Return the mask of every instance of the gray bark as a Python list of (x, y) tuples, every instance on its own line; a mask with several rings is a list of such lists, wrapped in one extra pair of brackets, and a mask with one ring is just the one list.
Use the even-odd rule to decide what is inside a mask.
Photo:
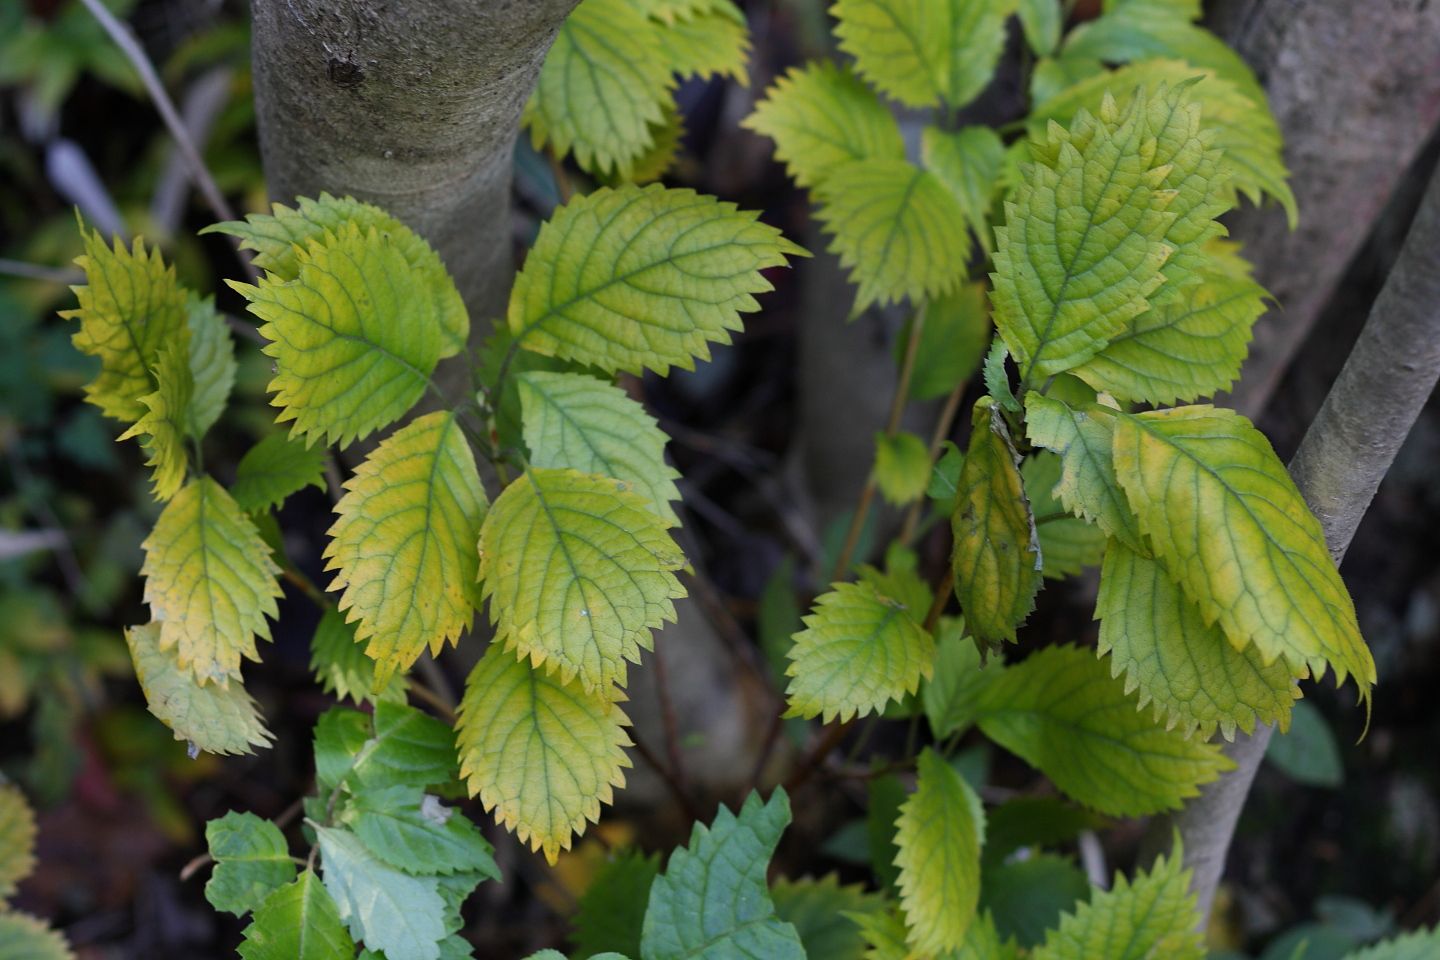
[[(1374, 305), (1362, 333), (1290, 465), (1290, 471), (1308, 505), (1320, 519), (1330, 551), (1337, 563), (1341, 560), (1380, 483), (1440, 377), (1440, 225), (1440, 175), (1431, 180), (1396, 263)], [(1239, 736), (1225, 750), (1238, 767), (1207, 787), (1172, 820), (1184, 841), (1186, 862), (1194, 871), (1193, 888), (1198, 895), (1202, 918), (1208, 916), (1237, 820), (1274, 729), (1266, 726), (1249, 737)], [(1169, 829), (1151, 831), (1152, 839), (1168, 846)]]
[(481, 334), (503, 310), (512, 274), (509, 207), (511, 159), (520, 114), (558, 28), (578, 0), (403, 0), (253, 0), (253, 69), (262, 155), (270, 194), (281, 203), (327, 191), (379, 204), (424, 237), (439, 253), (455, 279), (472, 317), (472, 334)]
[(1440, 4), (1408, 0), (1224, 0), (1214, 5), (1214, 26), (1258, 73), (1285, 138), (1285, 153), (1300, 211), (1300, 227), (1291, 233), (1279, 208), (1244, 209), (1229, 219), (1232, 235), (1243, 243), (1259, 279), (1283, 306), (1257, 324), (1254, 345), (1229, 405), (1252, 416), (1262, 410), (1396, 186), (1440, 120)]

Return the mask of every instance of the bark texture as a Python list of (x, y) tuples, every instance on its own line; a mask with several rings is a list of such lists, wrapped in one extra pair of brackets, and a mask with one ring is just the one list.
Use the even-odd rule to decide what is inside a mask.
[[(1440, 213), (1440, 176), (1438, 172), (1431, 180), (1394, 267), (1375, 302), (1362, 333), (1289, 467), (1297, 486), (1322, 523), (1329, 548), (1337, 563), (1341, 560), (1380, 483), (1440, 377)], [(1225, 750), (1238, 767), (1207, 787), (1172, 820), (1183, 838), (1187, 865), (1194, 870), (1193, 886), (1199, 898), (1202, 918), (1208, 916), (1238, 818), (1274, 728), (1261, 726), (1251, 737), (1239, 736)], [(1168, 846), (1169, 828), (1152, 831), (1151, 839)]]
[(297, 195), (348, 194), (382, 206), (428, 240), (437, 249), (455, 279), (472, 317), (472, 336), (489, 329), (485, 321), (502, 313), (512, 274), (509, 207), (511, 158), (519, 117), (558, 28), (578, 0), (283, 0), (253, 0), (253, 69), (262, 154), (270, 195), (289, 204)]
[(1420, 0), (1223, 0), (1214, 5), (1214, 26), (1257, 72), (1285, 138), (1285, 153), (1300, 211), (1300, 226), (1292, 233), (1278, 207), (1246, 208), (1229, 219), (1230, 229), (1256, 267), (1256, 275), (1283, 307), (1259, 321), (1251, 354), (1230, 403), (1252, 417), (1262, 410), (1396, 186), (1440, 120), (1440, 4)]

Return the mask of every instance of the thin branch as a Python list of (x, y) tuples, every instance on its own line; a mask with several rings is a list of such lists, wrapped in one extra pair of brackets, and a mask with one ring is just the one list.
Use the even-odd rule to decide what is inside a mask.
[(628, 731), (634, 748), (641, 758), (660, 776), (688, 819), (695, 822), (700, 819), (698, 810), (686, 790), (673, 773), (644, 743), (633, 729)]
[(676, 779), (682, 787), (686, 787), (687, 781), (679, 745), (678, 724), (668, 682), (668, 675), (662, 650), (663, 644), (657, 644), (652, 654), (655, 673), (656, 692), (660, 704), (667, 761)]
[(80, 271), (70, 268), (57, 268), (4, 258), (0, 258), (0, 274), (22, 279), (35, 280), (64, 285), (73, 285), (85, 283), (85, 275)]

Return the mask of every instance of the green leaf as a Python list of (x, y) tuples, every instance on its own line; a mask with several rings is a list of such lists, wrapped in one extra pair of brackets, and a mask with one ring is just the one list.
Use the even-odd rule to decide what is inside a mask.
[(914, 302), (948, 293), (965, 279), (969, 245), (962, 208), (939, 177), (902, 159), (863, 159), (837, 165), (812, 191), (820, 205), (817, 216), (833, 239), (830, 246), (859, 288), (852, 316), (877, 302), (882, 305), (908, 297)]
[(842, 885), (833, 873), (819, 879), (805, 878), (797, 880), (778, 878), (769, 890), (779, 919), (795, 927), (808, 958), (830, 960), (863, 960), (865, 944), (854, 916), (881, 912), (885, 903), (878, 895), (866, 892), (861, 885)]
[(1112, 543), (1105, 556), (1095, 617), (1101, 621), (1097, 655), (1110, 654), (1112, 676), (1125, 675), (1127, 692), (1138, 690), (1140, 707), (1152, 704), (1155, 718), (1187, 735), (1197, 730), (1208, 739), (1218, 727), (1227, 739), (1233, 739), (1237, 727), (1249, 735), (1258, 723), (1287, 725), (1294, 700), (1300, 696), (1293, 677), (1282, 659), (1265, 666), (1255, 646), (1236, 651), (1216, 624), (1207, 624), (1199, 611), (1157, 562), (1140, 556), (1119, 543)]
[(224, 685), (233, 677), (238, 677), (242, 657), (259, 660), (254, 638), (270, 639), (267, 617), (278, 617), (277, 599), (282, 592), (274, 577), (279, 570), (253, 523), (224, 489), (207, 476), (191, 480), (167, 505), (144, 544), (145, 560), (140, 573), (146, 578), (144, 598), (158, 627), (160, 650), (174, 651), (179, 667), (191, 671), (200, 682)]
[(613, 855), (601, 866), (580, 898), (573, 921), (573, 939), (579, 957), (589, 957), (611, 951), (628, 956), (639, 956), (641, 935), (650, 888), (659, 871), (659, 856), (629, 849)]
[(1189, 891), (1190, 871), (1181, 869), (1182, 857), (1178, 842), (1170, 858), (1159, 857), (1150, 872), (1140, 871), (1132, 882), (1118, 873), (1112, 890), (1096, 890), (1090, 900), (1063, 917), (1058, 928), (1048, 934), (1043, 944), (1032, 953), (1032, 960), (1087, 960), (1096, 956), (1114, 960), (1148, 960), (1157, 956), (1173, 960), (1202, 960), (1206, 954), (1194, 894)]
[(989, 252), (992, 233), (989, 224), (989, 216), (1005, 157), (1005, 148), (999, 136), (993, 129), (983, 126), (968, 126), (953, 132), (927, 125), (921, 135), (921, 156), (924, 167), (934, 172), (951, 192), (964, 214), (967, 223)]
[(502, 878), (492, 856), (492, 848), (474, 824), (456, 810), (443, 806), (435, 797), (425, 794), (421, 788), (407, 785), (360, 790), (347, 802), (340, 816), (374, 855), (391, 867), (413, 874), (479, 873), (497, 881)]
[(241, 960), (354, 960), (355, 946), (346, 930), (335, 902), (314, 873), (308, 869), (291, 883), (272, 892), (255, 911), (251, 924), (244, 930), (245, 940), (237, 947)]
[(668, 439), (642, 405), (613, 384), (586, 375), (535, 371), (516, 375), (523, 414), (524, 440), (530, 452), (529, 465), (540, 468), (566, 468), (625, 481), (647, 496), (654, 511), (672, 525), (680, 523), (670, 503), (681, 498), (674, 481), (680, 474), (665, 462), (664, 447)]
[[(1109, 824), (1106, 819), (1056, 796), (1018, 796), (990, 809), (987, 815), (987, 833), (984, 859), (987, 866), (1004, 863), (1011, 854), (1024, 847), (1052, 847), (1074, 840), (1082, 831), (1103, 829)], [(1036, 928), (1038, 934), (1030, 945), (1042, 939), (1044, 929), (1052, 924), (1048, 920)], [(988, 875), (982, 884), (982, 902), (991, 883)], [(1082, 873), (1080, 898), (1085, 895), (1089, 886)], [(1068, 902), (1057, 908), (1056, 913), (1069, 906)], [(1023, 898), (1026, 885), (1022, 883), (1020, 893)]]
[[(853, 915), (854, 922), (860, 927), (861, 935), (869, 947), (865, 955), (866, 960), (914, 960), (917, 956), (907, 941), (907, 931), (903, 918), (897, 910)], [(937, 960), (1019, 960), (1014, 942), (1002, 941), (991, 918), (988, 914), (981, 914), (967, 930), (965, 944), (960, 950), (947, 952)]]
[(1037, 57), (1046, 57), (1058, 46), (1065, 16), (1058, 0), (1019, 0), (1017, 12), (1027, 43)]
[(322, 860), (324, 885), (355, 940), (365, 942), (368, 948), (383, 952), (388, 960), (439, 960), (439, 941), (447, 935), (444, 920), (445, 903), (439, 892), (435, 877), (414, 877), (385, 865), (349, 830), (314, 825)]
[(945, 515), (953, 514), (958, 488), (958, 480), (963, 464), (963, 454), (953, 441), (945, 440), (942, 444), (942, 453), (935, 465), (927, 491), (927, 496), (933, 500), (937, 511)]
[(651, 126), (662, 123), (664, 109), (672, 103), (672, 62), (666, 51), (667, 32), (630, 0), (584, 0), (564, 21), (548, 53), (523, 118), (537, 151), (548, 146), (561, 158), (573, 151), (580, 166), (591, 173), (617, 172), (628, 177), (634, 162), (652, 144)]
[(298, 276), (287, 280), (269, 273), (255, 285), (226, 281), (249, 302), (248, 310), (264, 322), (259, 331), (270, 341), (262, 350), (275, 361), (276, 375), (269, 385), (280, 422), (293, 421), (292, 434), (343, 446), (401, 418), (424, 393), (447, 342), (437, 285), (449, 283), (448, 277), (416, 268), (379, 228), (351, 222), (297, 250)]
[(668, 960), (679, 957), (746, 960), (804, 960), (805, 953), (795, 927), (777, 917), (766, 884), (766, 870), (781, 835), (791, 818), (788, 799), (783, 789), (777, 788), (768, 803), (762, 803), (757, 792), (750, 793), (738, 816), (722, 805), (711, 826), (696, 823), (688, 846), (673, 851), (663, 874), (652, 884), (642, 937), (641, 960)]
[(255, 703), (238, 680), (227, 685), (213, 683), (202, 686), (190, 670), (180, 668), (172, 652), (163, 651), (160, 646), (161, 625), (152, 623), (127, 629), (125, 633), (137, 676), (151, 713), (173, 731), (176, 740), (188, 741), (193, 749), (219, 754), (250, 754), (253, 746), (266, 747), (273, 738), (262, 722)]
[(379, 693), (371, 693), (375, 683), (376, 663), (366, 655), (362, 646), (356, 641), (354, 627), (344, 621), (344, 617), (333, 608), (327, 607), (311, 641), (310, 669), (325, 691), (342, 700), (348, 699), (357, 704), (382, 700), (404, 704), (406, 697), (406, 683), (402, 676), (395, 674)]
[(884, 561), (885, 568), (884, 572), (868, 564), (860, 566), (856, 572), (859, 581), (872, 587), (885, 599), (901, 604), (911, 618), (918, 623), (924, 619), (933, 601), (933, 592), (918, 570), (919, 559), (914, 551), (898, 542), (892, 542), (886, 549)]
[(681, 77), (707, 79), (714, 77), (731, 77), (743, 86), (748, 85), (747, 63), (750, 53), (749, 37), (744, 14), (729, 0), (707, 0), (675, 16), (672, 22), (662, 29), (661, 44), (670, 69)]
[(730, 343), (730, 333), (741, 328), (740, 314), (759, 309), (753, 295), (773, 289), (760, 271), (786, 264), (786, 257), (808, 255), (750, 212), (685, 189), (658, 186), (603, 188), (565, 204), (542, 228), (510, 295), (508, 322), (513, 338), (510, 353), (518, 348), (592, 365), (606, 372), (654, 370), (664, 375), (672, 364), (692, 370), (695, 357), (709, 360), (709, 342)]
[(1364, 950), (1355, 952), (1347, 956), (1345, 960), (1425, 960), (1440, 951), (1440, 927), (1434, 927), (1428, 930), (1421, 929), (1374, 945)]
[(1209, 623), (1218, 621), (1231, 643), (1240, 651), (1254, 642), (1266, 664), (1282, 657), (1295, 674), (1308, 669), (1315, 680), (1323, 677), (1328, 662), (1340, 683), (1353, 674), (1365, 701), (1376, 678), (1374, 661), (1360, 634), (1352, 601), (1326, 547), (1323, 532), (1265, 437), (1242, 415), (1205, 405), (1116, 417), (1115, 470), (1156, 556)]
[(1338, 788), (1344, 781), (1344, 767), (1334, 735), (1321, 712), (1306, 700), (1295, 703), (1289, 730), (1273, 737), (1266, 751), (1266, 759), (1295, 781), (1308, 786)]
[(20, 880), (29, 875), (35, 866), (34, 850), (36, 833), (35, 817), (19, 788), (9, 784), (2, 784), (0, 788), (0, 900), (7, 899), (15, 893)]
[(218, 419), (224, 410), (237, 373), (233, 342), (225, 319), (216, 312), (213, 297), (201, 298), (191, 293), (187, 302), (187, 322), (189, 330), (188, 361), (193, 387), (186, 418), (186, 433), (198, 441)]
[(1122, 113), (1111, 99), (1103, 102), (1097, 118), (1080, 111), (1068, 131), (1052, 124), (1046, 142), (1031, 142), (1032, 162), (1022, 167), (1022, 178), (1006, 204), (1006, 223), (997, 229), (992, 298), (995, 323), (1027, 383), (1068, 369), (1094, 356), (1133, 317), (1148, 308), (1148, 299), (1164, 281), (1161, 272), (1172, 249), (1163, 241), (1175, 217), (1166, 209), (1173, 197), (1160, 191), (1168, 168), (1156, 165), (1156, 149), (1139, 149), (1148, 131), (1150, 101), (1138, 94)]
[(982, 666), (978, 649), (973, 639), (964, 635), (964, 623), (961, 618), (942, 618), (937, 628), (936, 654), (933, 674), (922, 687), (921, 696), (924, 710), (932, 735), (938, 742), (971, 725), (974, 721), (982, 691), (1003, 669), (1003, 664), (997, 663)]
[(323, 795), (344, 782), (353, 789), (377, 789), (400, 785), (420, 787), (450, 782), (455, 766), (454, 735), (448, 726), (427, 714), (405, 705), (382, 701), (375, 704), (372, 724), (370, 715), (343, 708), (333, 708), (322, 715), (316, 726), (315, 747), (317, 782)]
[(323, 475), (326, 452), (323, 447), (312, 447), (278, 433), (267, 435), (245, 453), (237, 467), (236, 478), (230, 489), (231, 496), (247, 512), (255, 513), (278, 507), (291, 495), (309, 486), (325, 490)]
[[(925, 302), (923, 309), (925, 317), (911, 375), (910, 398), (922, 400), (943, 396), (960, 386), (977, 371), (988, 345), (991, 333), (985, 287), (983, 283), (963, 283), (953, 292)], [(897, 341), (897, 353), (904, 348), (900, 346), (906, 338)]]
[(875, 437), (876, 447), (874, 474), (877, 485), (884, 499), (896, 506), (903, 506), (923, 496), (930, 480), (929, 452), (924, 440), (913, 434), (904, 431), (891, 435), (877, 433)]
[(983, 691), (977, 724), (988, 737), (1044, 772), (1062, 792), (1097, 811), (1118, 816), (1140, 816), (1179, 807), (1183, 800), (1233, 766), (1217, 746), (1156, 725), (1125, 692), (1122, 681), (1110, 677), (1108, 669), (1087, 650), (1069, 646), (1051, 646), (1035, 652), (1020, 663), (1007, 668)]
[(1030, 506), (1025, 496), (1016, 453), (1003, 418), (988, 398), (981, 398), (974, 407), (972, 435), (959, 478), (956, 509), (951, 521), (954, 540), (952, 559), (956, 592), (966, 616), (968, 630), (985, 642), (1015, 641), (1017, 627), (1030, 614), (1041, 581), (1042, 557)]
[(29, 915), (10, 911), (0, 911), (0, 955), (9, 960), (74, 960), (74, 956), (62, 934), (47, 927), (42, 921)]
[(995, 337), (982, 365), (982, 375), (987, 394), (1002, 410), (1017, 414), (1022, 408), (1011, 387), (1009, 373), (1005, 363), (1010, 354), (1002, 337)]
[(469, 676), (460, 709), (457, 738), (462, 778), (466, 778), (471, 796), (479, 795), (484, 808), (534, 850), (543, 850), (551, 864), (571, 845), (572, 835), (582, 833), (588, 821), (598, 822), (601, 804), (611, 802), (614, 788), (624, 786), (623, 768), (631, 766), (622, 749), (631, 744), (623, 729), (629, 722), (616, 702), (577, 683), (529, 666), (494, 642)]
[(129, 250), (116, 237), (113, 248), (107, 247), (98, 231), (86, 232), (82, 221), (80, 231), (85, 253), (74, 261), (86, 272), (87, 285), (74, 287), (79, 307), (61, 313), (62, 318), (79, 320), (79, 330), (71, 337), (76, 350), (99, 359), (100, 373), (85, 387), (86, 399), (109, 417), (133, 423), (148, 412), (141, 398), (155, 391), (152, 375), (162, 345), (178, 343), (187, 333), (187, 293), (177, 282), (173, 266), (166, 266), (156, 248), (147, 248), (138, 237)]
[(152, 491), (156, 499), (162, 502), (170, 500), (185, 483), (188, 464), (185, 442), (194, 385), (188, 363), (185, 343), (161, 346), (158, 350), (153, 376), (157, 384), (157, 391), (139, 397), (147, 412), (117, 439), (122, 440), (140, 436), (144, 451), (148, 454), (147, 465), (152, 467)]
[(346, 493), (335, 507), (336, 516), (325, 551), (326, 569), (336, 571), (329, 590), (343, 590), (337, 606), (356, 627), (356, 641), (368, 641), (366, 654), (376, 662), (374, 690), (382, 688), (396, 671), (407, 670), (427, 647), (435, 655), (469, 628), (480, 599), (476, 582), (479, 560), (474, 549), (488, 505), (472, 454), (455, 413), (440, 411), (418, 418), (381, 442), (345, 484)]
[(865, 822), (871, 868), (881, 889), (893, 893), (898, 887), (899, 871), (896, 861), (899, 852), (895, 840), (895, 825), (907, 796), (906, 787), (893, 772), (872, 778), (867, 789), (867, 813)]
[(296, 879), (296, 867), (290, 856), (287, 841), (274, 823), (247, 812), (231, 812), (207, 822), (205, 832), (209, 852), (215, 863), (212, 875), (205, 887), (205, 897), (216, 910), (241, 916), (257, 908), (271, 893)]
[(1119, 401), (1164, 404), (1193, 400), (1229, 388), (1238, 376), (1249, 347), (1253, 325), (1266, 309), (1267, 292), (1250, 277), (1250, 266), (1238, 255), (1236, 247), (1216, 241), (1209, 246), (1210, 259), (1198, 282), (1184, 288), (1178, 295), (1135, 317), (1099, 353), (1072, 371), (1098, 390), (1108, 392)]
[(995, 925), (1000, 934), (1015, 938), (1021, 947), (1032, 949), (1044, 940), (1047, 930), (1056, 926), (1062, 914), (1090, 896), (1090, 885), (1084, 873), (1068, 860), (1052, 854), (1038, 853), (1025, 859), (1010, 862), (988, 861), (982, 874), (981, 908), (993, 916)]
[(1067, 510), (1096, 524), (1100, 530), (1135, 550), (1146, 554), (1137, 522), (1116, 477), (1113, 452), (1114, 410), (1096, 405), (1079, 409), (1031, 391), (1025, 398), (1027, 436), (1032, 442), (1057, 454), (1061, 462), (1061, 474), (1050, 492)]
[(684, 558), (649, 501), (623, 481), (556, 469), (530, 469), (504, 490), (487, 516), (479, 537), (480, 576), (498, 641), (536, 666), (558, 671), (565, 684), (577, 677), (586, 690), (601, 690), (616, 682), (625, 684), (626, 661), (639, 663), (640, 650), (652, 647), (651, 631), (676, 618), (672, 600), (686, 596), (673, 571), (683, 566)]
[(1078, 574), (1085, 568), (1099, 565), (1105, 553), (1107, 539), (1102, 530), (1085, 519), (1066, 516), (1054, 519), (1055, 514), (1063, 512), (1060, 501), (1051, 493), (1062, 480), (1063, 465), (1059, 457), (1043, 449), (1026, 460), (1021, 469), (1027, 498), (1036, 517), (1050, 517), (1046, 522), (1036, 524), (1043, 560), (1043, 575), (1049, 579), (1061, 579)]
[(789, 654), (788, 715), (808, 718), (820, 715), (827, 724), (837, 717), (843, 721), (884, 709), (888, 700), (898, 700), (916, 691), (922, 678), (930, 675), (935, 654), (933, 639), (919, 624), (924, 612), (910, 612), (898, 601), (881, 595), (868, 583), (834, 583), (831, 590), (817, 599), (813, 612), (804, 618), (806, 629), (795, 635)]
[(802, 68), (794, 68), (777, 80), (742, 126), (775, 140), (775, 157), (784, 163), (798, 186), (810, 188), (822, 183), (829, 173), (852, 160), (869, 159), (903, 160), (906, 152), (899, 128), (888, 108), (847, 66), (827, 61), (813, 61)]
[(859, 73), (887, 95), (911, 107), (939, 106), (963, 107), (989, 84), (1005, 40), (1005, 22), (1014, 4), (992, 0), (839, 0), (829, 11), (838, 21), (835, 31), (841, 49), (855, 58)]
[(1030, 92), (1031, 103), (1044, 104), (1065, 90), (1089, 78), (1106, 72), (1105, 66), (1098, 60), (1074, 56), (1067, 56), (1062, 53), (1059, 57), (1043, 58), (1037, 62), (1031, 77)]
[(909, 931), (907, 941), (923, 954), (931, 955), (963, 949), (977, 907), (980, 889), (980, 851), (984, 841), (985, 817), (980, 799), (959, 774), (929, 747), (922, 752), (917, 763), (917, 789), (903, 805), (896, 826), (901, 904)]
[(204, 228), (200, 233), (225, 233), (241, 240), (241, 248), (257, 251), (253, 263), (279, 281), (293, 281), (300, 276), (310, 242), (326, 242), (326, 234), (338, 236), (352, 223), (365, 236), (374, 228), (387, 246), (395, 249), (418, 275), (431, 300), (430, 311), (439, 318), (444, 344), (439, 355), (442, 359), (463, 350), (469, 331), (469, 319), (463, 302), (442, 261), (426, 241), (381, 208), (349, 197), (337, 198), (322, 192), (318, 200), (300, 197), (293, 209), (277, 203), (272, 204), (272, 214), (251, 214), (243, 221), (227, 221)]

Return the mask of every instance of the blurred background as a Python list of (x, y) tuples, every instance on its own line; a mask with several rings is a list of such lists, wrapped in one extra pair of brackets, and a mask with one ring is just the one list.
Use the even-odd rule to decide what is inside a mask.
[[(158, 242), (188, 287), (214, 293), (223, 312), (244, 312), (221, 278), (240, 274), (223, 238), (195, 236), (211, 219), (130, 64), (82, 5), (71, 0), (0, 0), (0, 772), (20, 784), (39, 810), (39, 865), (14, 902), (60, 927), (83, 960), (231, 957), (243, 922), (214, 912), (181, 868), (204, 849), (203, 822), (233, 808), (274, 816), (310, 787), (310, 725), (331, 702), (308, 675), (308, 645), (317, 615), (303, 598), (287, 597), (264, 664), (249, 679), (278, 742), (254, 757), (191, 759), (146, 712), (120, 629), (144, 621), (139, 545), (156, 514), (138, 446), (113, 442), (117, 431), (78, 391), (92, 373), (56, 312), (73, 306), (76, 207), (101, 232)], [(694, 373), (642, 381), (643, 396), (674, 439), (670, 455), (684, 477), (686, 549), (700, 570), (697, 612), (724, 641), (706, 648), (714, 663), (672, 662), (670, 670), (707, 679), (682, 697), (680, 724), (704, 819), (744, 781), (767, 730), (774, 674), (765, 654), (795, 628), (795, 591), (811, 593), (839, 543), (888, 401), (903, 312), (872, 311), (845, 327), (851, 293), (833, 260), (822, 257), (771, 277), (776, 286), (739, 339)], [(1306, 960), (1327, 960), (1389, 931), (1440, 921), (1440, 405), (1430, 405), (1381, 489), (1342, 568), (1380, 670), (1369, 734), (1348, 690), (1310, 688), (1289, 735), (1276, 739), (1240, 823), (1213, 933), (1217, 947), (1268, 960), (1288, 960), (1303, 940)], [(1342, 2), (1291, 3), (1293, 17), (1316, 17), (1315, 36), (1274, 36), (1262, 2), (1210, 4), (1210, 25), (1233, 42), (1266, 84), (1285, 135), (1303, 227), (1288, 235), (1276, 210), (1242, 211), (1230, 225), (1279, 302), (1258, 333), (1252, 392), (1237, 396), (1288, 460), (1365, 319), (1440, 153), (1440, 23), (1421, 0), (1371, 0), (1358, 37)], [(753, 208), (813, 251), (825, 248), (805, 199), (770, 156), (770, 143), (736, 126), (777, 72), (830, 50), (822, 0), (750, 0), (751, 83), (689, 82), (679, 94), (686, 132), (680, 160), (667, 179)], [(255, 137), (246, 4), (213, 0), (106, 0), (136, 31), (223, 191), (241, 211), (263, 210), (267, 196)], [(508, 882), (481, 887), (468, 931), (481, 956), (508, 957), (563, 942), (567, 916), (606, 846), (638, 837), (651, 849), (667, 849), (688, 827), (642, 769), (612, 815), (553, 870), (485, 821)], [(862, 877), (854, 836), (864, 811), (844, 788), (805, 803), (777, 862), (782, 873)], [(228, 478), (240, 454), (268, 428), (268, 360), (243, 343), (234, 403), (213, 436), (214, 473)], [(1093, 580), (1084, 578), (1045, 591), (1025, 642), (1093, 642)], [(515, 154), (514, 248), (518, 259), (559, 197), (549, 165), (522, 140)], [(291, 498), (279, 519), (289, 553), (317, 582), (330, 501), (313, 488)], [(1000, 123), (1024, 109), (1015, 69), (1004, 69), (972, 119)], [(1016, 760), (973, 751), (995, 789), (1023, 790), (1033, 775)], [(1129, 868), (1143, 824), (1102, 832), (1109, 866)], [(944, 559), (944, 537), (928, 538), (921, 556)], [(1098, 3), (1076, 3), (1072, 17), (1094, 16)], [(441, 663), (457, 686), (464, 666)], [(1007, 63), (1024, 57), (1016, 35)]]

